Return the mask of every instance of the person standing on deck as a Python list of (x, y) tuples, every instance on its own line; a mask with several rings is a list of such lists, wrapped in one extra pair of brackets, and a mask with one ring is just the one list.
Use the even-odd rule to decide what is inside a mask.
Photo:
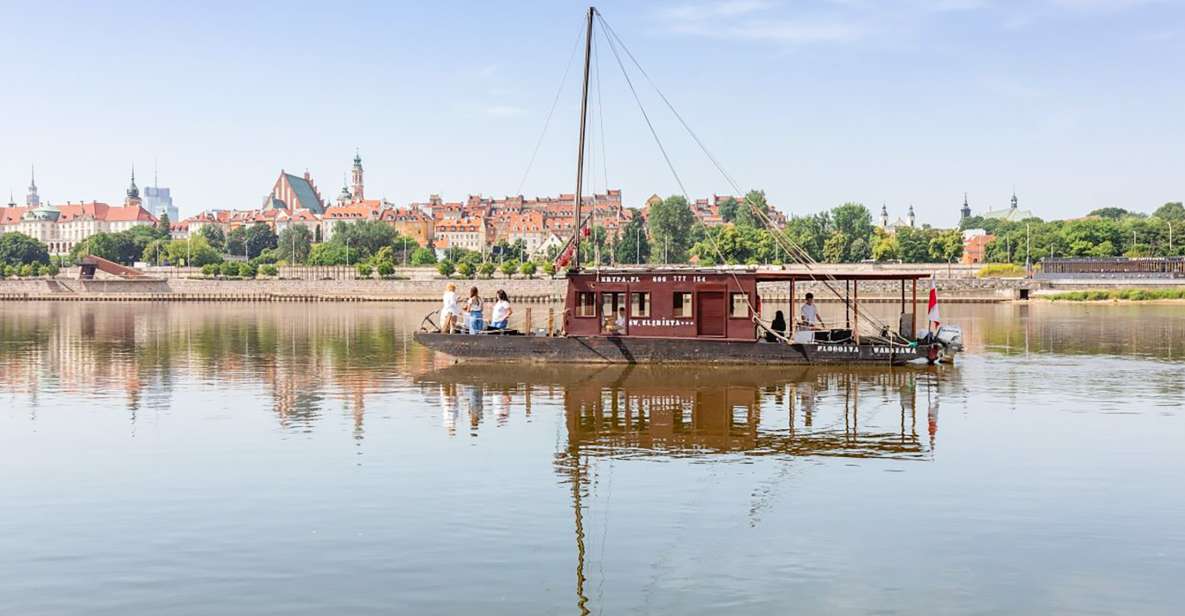
[(443, 322), (442, 329), (444, 333), (449, 334), (453, 333), (457, 323), (458, 317), (461, 316), (461, 312), (456, 293), (456, 284), (449, 282), (446, 287), (446, 291), (443, 295), (442, 300), (441, 314), (443, 318)]
[(465, 303), (465, 309), (468, 315), (468, 326), (470, 334), (477, 334), (481, 332), (484, 326), (483, 319), (483, 303), (477, 287), (471, 287), (469, 296)]
[(802, 326), (809, 329), (824, 328), (825, 326), (823, 320), (819, 317), (817, 307), (814, 303), (814, 294), (808, 292), (805, 297), (805, 301), (800, 310), (801, 320)]
[(499, 289), (496, 294), (497, 300), (493, 308), (491, 318), (491, 329), (503, 330), (507, 328), (509, 317), (514, 313), (505, 290)]

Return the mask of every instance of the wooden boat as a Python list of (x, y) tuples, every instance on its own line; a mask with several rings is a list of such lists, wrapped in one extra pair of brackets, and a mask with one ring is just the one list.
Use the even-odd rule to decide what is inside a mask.
[[(574, 230), (557, 261), (560, 268), (568, 266), (566, 297), (561, 329), (551, 324), (543, 330), (483, 332), (479, 335), (460, 335), (441, 332), (429, 317), (414, 339), (429, 348), (463, 360), (598, 363), (821, 364), (867, 364), (898, 365), (917, 360), (934, 362), (949, 356), (958, 348), (957, 332), (948, 329), (948, 336), (916, 337), (916, 281), (929, 275), (917, 273), (828, 273), (814, 268), (800, 248), (785, 245), (786, 253), (807, 264), (807, 272), (681, 268), (581, 270), (579, 242), (587, 233), (587, 219), (581, 215), (591, 41), (596, 8), (588, 11), (574, 205)], [(761, 298), (756, 287), (760, 283), (787, 283), (789, 290), (791, 320), (795, 314), (795, 284), (812, 280), (841, 298), (845, 305), (845, 327), (821, 330), (793, 327), (783, 333), (761, 320)], [(895, 329), (860, 314), (858, 302), (859, 282), (873, 280), (900, 280), (902, 316)], [(906, 282), (912, 283), (914, 303), (906, 324)], [(860, 321), (867, 321), (876, 335), (861, 335)], [(774, 241), (791, 241), (780, 233), (773, 233)], [(850, 297), (839, 292), (837, 283), (843, 284), (845, 294), (851, 284)], [(753, 213), (770, 225), (762, 211)]]
[[(815, 329), (802, 324), (790, 324), (788, 332), (779, 332), (761, 318), (762, 300), (757, 287), (759, 283), (787, 284), (790, 314), (795, 314), (797, 283), (820, 280), (824, 274), (777, 271), (667, 268), (570, 272), (561, 325), (534, 330), (485, 331), (478, 335), (442, 333), (430, 317), (413, 338), (429, 348), (461, 360), (585, 363), (642, 363), (770, 364), (779, 365), (846, 364), (899, 365), (918, 360), (933, 362), (950, 357), (957, 349), (952, 343), (931, 336), (920, 339), (913, 335), (916, 328), (916, 281), (929, 275), (918, 273), (827, 273), (828, 280), (841, 282), (854, 293), (845, 298), (844, 327)], [(858, 298), (860, 281), (900, 281), (901, 316), (897, 330), (882, 328), (873, 335), (861, 335), (860, 321), (869, 319), (861, 313)], [(905, 298), (907, 282), (912, 287), (911, 299)], [(623, 310), (623, 328), (615, 322)]]

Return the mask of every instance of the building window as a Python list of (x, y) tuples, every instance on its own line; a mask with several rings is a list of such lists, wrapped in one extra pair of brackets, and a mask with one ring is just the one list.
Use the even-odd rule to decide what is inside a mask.
[(577, 317), (596, 317), (595, 298), (595, 294), (591, 292), (577, 292)]
[(730, 318), (747, 318), (749, 315), (747, 294), (743, 293), (731, 293)]
[(688, 292), (675, 292), (673, 296), (673, 304), (672, 317), (677, 318), (692, 318), (692, 293)]
[(607, 318), (611, 316), (615, 318), (619, 309), (624, 308), (625, 304), (625, 293), (621, 292), (604, 292), (601, 294), (602, 306), (602, 316)]
[(632, 317), (645, 318), (650, 317), (651, 304), (650, 299), (650, 293), (646, 292), (633, 292), (631, 295), (631, 301), (630, 312)]

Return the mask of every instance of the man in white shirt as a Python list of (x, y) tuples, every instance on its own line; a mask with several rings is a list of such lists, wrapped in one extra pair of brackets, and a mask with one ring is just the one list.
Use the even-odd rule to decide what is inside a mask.
[(819, 317), (817, 307), (814, 303), (814, 297), (813, 293), (807, 293), (805, 297), (805, 302), (802, 306), (800, 311), (802, 327), (813, 329), (826, 327), (823, 320)]

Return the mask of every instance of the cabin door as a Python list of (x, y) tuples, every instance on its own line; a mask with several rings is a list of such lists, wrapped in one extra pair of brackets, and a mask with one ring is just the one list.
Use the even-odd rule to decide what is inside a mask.
[(623, 316), (622, 311), (626, 310), (626, 303), (628, 295), (628, 287), (616, 285), (602, 285), (600, 293), (601, 305), (600, 313), (601, 317), (600, 330), (602, 334), (616, 333), (624, 336), (628, 331), (628, 326), (617, 328), (617, 322)]
[(723, 337), (725, 333), (725, 319), (726, 315), (725, 294), (723, 290), (701, 290), (696, 293), (697, 311), (697, 335)]

